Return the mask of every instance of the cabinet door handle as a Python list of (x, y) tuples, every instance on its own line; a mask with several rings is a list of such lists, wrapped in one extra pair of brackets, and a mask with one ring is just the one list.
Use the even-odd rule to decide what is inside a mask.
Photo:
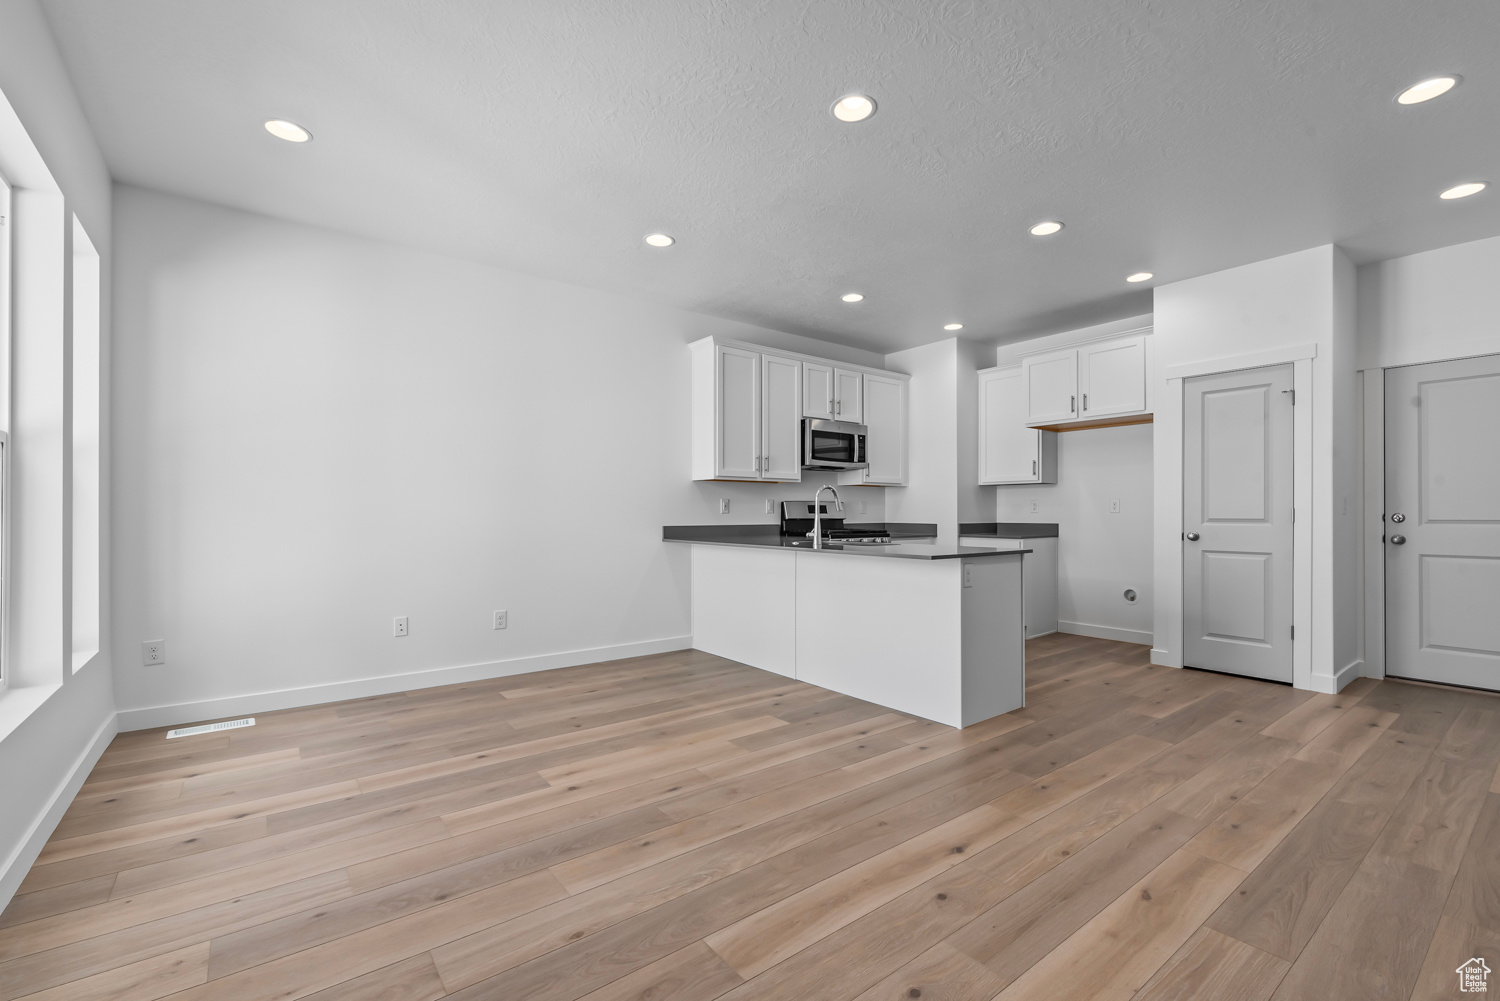
[(1083, 393), (1083, 409), (1085, 412), (1088, 408), (1088, 395)]
[(1037, 468), (1037, 461), (1033, 460), (1032, 464), (1033, 468), (1032, 476), (1036, 476), (1038, 471)]
[(1070, 396), (1070, 413), (1076, 413), (1077, 409), (1076, 402), (1077, 404), (1077, 399), (1076, 395), (1072, 395), (1074, 396)]
[(835, 415), (841, 415), (841, 399), (835, 403)]

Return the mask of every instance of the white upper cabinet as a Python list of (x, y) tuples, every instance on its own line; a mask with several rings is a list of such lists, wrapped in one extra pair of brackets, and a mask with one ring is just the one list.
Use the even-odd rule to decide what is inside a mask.
[(1084, 419), (1099, 418), (1144, 412), (1146, 408), (1146, 339), (1143, 335), (1083, 345), (1078, 350), (1080, 406), (1079, 416)]
[(859, 372), (840, 369), (836, 369), (834, 375), (834, 419), (847, 422), (862, 423), (862, 405), (864, 376)]
[(831, 361), (766, 349), (750, 344), (709, 338), (690, 343), (692, 387), (691, 466), (693, 480), (801, 482), (802, 419), (807, 418), (842, 420), (869, 425), (866, 445), (869, 468), (838, 473), (839, 482), (876, 485), (905, 485), (907, 480), (907, 375), (844, 368)]
[(801, 480), (800, 434), (801, 430), (801, 415), (800, 411), (802, 364), (798, 359), (763, 353), (761, 360), (762, 413), (761, 418), (761, 479), (796, 482)]
[(863, 422), (867, 427), (867, 468), (838, 474), (838, 483), (892, 486), (905, 486), (908, 481), (908, 379), (902, 376), (864, 373), (862, 378)]
[(693, 373), (692, 472), (694, 480), (718, 479), (800, 481), (801, 360), (705, 340), (691, 344)]
[(759, 354), (727, 346), (718, 346), (716, 352), (716, 368), (717, 396), (719, 402), (715, 477), (759, 479), (760, 475), (762, 418), (761, 377), (761, 359)]
[(1147, 393), (1147, 336), (1142, 334), (1087, 342), (1076, 347), (1021, 357), (1021, 371), (1026, 400), (1025, 423), (1034, 426), (1103, 421), (1149, 413)]
[(1057, 483), (1056, 458), (1056, 434), (1028, 427), (1022, 367), (987, 369), (978, 373), (978, 480), (979, 484)]
[(802, 415), (808, 418), (834, 420), (835, 398), (834, 366), (804, 362), (802, 378), (803, 394)]
[(1032, 424), (1064, 422), (1078, 419), (1078, 349), (1068, 349), (1024, 358), (1022, 362), (1022, 377), (1027, 399), (1026, 423)]

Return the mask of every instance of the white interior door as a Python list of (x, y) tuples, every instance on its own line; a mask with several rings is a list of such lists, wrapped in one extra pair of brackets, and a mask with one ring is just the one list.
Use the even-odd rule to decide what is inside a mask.
[(1500, 436), (1500, 355), (1388, 370), (1386, 374), (1385, 514), (1387, 675), (1500, 691)]
[(1293, 367), (1289, 365), (1188, 379), (1184, 386), (1184, 663), (1189, 666), (1287, 682), (1292, 681), (1293, 429)]

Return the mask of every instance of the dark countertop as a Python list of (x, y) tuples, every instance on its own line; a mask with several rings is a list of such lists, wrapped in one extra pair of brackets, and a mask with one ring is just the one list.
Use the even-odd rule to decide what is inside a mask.
[(930, 560), (1007, 556), (1031, 552), (1024, 549), (996, 550), (986, 548), (907, 543), (872, 545), (848, 544), (826, 544), (821, 550), (813, 550), (811, 539), (783, 537), (776, 525), (738, 525), (734, 526), (663, 526), (663, 540), (670, 542), (752, 548), (796, 550), (810, 552), (883, 558)]
[(1008, 539), (1033, 538), (1054, 538), (1059, 536), (1058, 525), (1054, 523), (964, 523), (959, 526), (959, 537), (984, 537)]

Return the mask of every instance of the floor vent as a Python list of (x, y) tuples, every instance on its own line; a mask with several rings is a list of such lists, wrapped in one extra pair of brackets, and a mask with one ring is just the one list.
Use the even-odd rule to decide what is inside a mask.
[(255, 725), (254, 717), (169, 730), (166, 735), (167, 739), (215, 732), (251, 726)]

